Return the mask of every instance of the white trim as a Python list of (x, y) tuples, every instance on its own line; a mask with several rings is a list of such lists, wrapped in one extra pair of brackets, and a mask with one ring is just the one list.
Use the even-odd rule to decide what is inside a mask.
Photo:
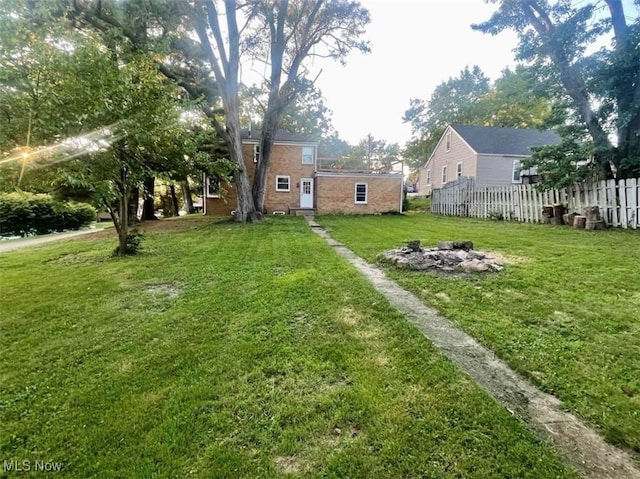
[(432, 181), (432, 172), (431, 168), (427, 168), (429, 169), (426, 169), (426, 186), (430, 186)]
[[(512, 173), (511, 180), (513, 184), (521, 184), (522, 182), (522, 168), (521, 161), (517, 159), (514, 159), (512, 163)], [(517, 166), (519, 170), (518, 174), (519, 178), (518, 180), (515, 179), (516, 168)]]
[[(299, 202), (300, 208), (313, 208), (315, 203), (315, 199), (314, 182), (315, 184), (314, 178), (308, 177), (304, 178), (300, 178), (299, 188), (300, 194)], [(304, 186), (305, 181), (309, 183), (309, 193), (305, 193)], [(309, 202), (303, 204), (303, 200), (309, 200)]]
[(258, 163), (259, 160), (261, 155), (260, 149), (260, 145), (259, 143), (255, 143), (253, 146), (253, 161), (254, 163)]
[(456, 163), (456, 179), (457, 179), (463, 176), (463, 162), (461, 161)]
[(442, 184), (446, 184), (448, 180), (448, 165), (444, 165), (442, 166), (441, 177), (441, 182)]
[[(354, 186), (354, 203), (357, 204), (367, 204), (368, 202), (368, 183), (356, 182)], [(364, 201), (358, 201), (358, 186), (362, 186), (363, 184), (365, 188), (364, 194), (365, 192), (365, 197)]]
[[(289, 175), (276, 175), (275, 178), (275, 190), (278, 192), (290, 192), (291, 188), (291, 179)], [(287, 187), (288, 188), (284, 189), (279, 188), (279, 184), (278, 180), (281, 179), (285, 179), (286, 177), (287, 183)]]
[[(318, 143), (314, 142), (290, 141), (278, 140), (273, 142), (273, 145), (277, 145), (300, 146), (311, 146), (316, 147)], [(252, 144), (260, 144), (260, 141), (256, 139), (242, 139), (242, 143), (247, 145)]]
[(529, 158), (532, 156), (530, 155), (526, 155), (506, 154), (502, 154), (494, 153), (496, 154), (486, 153), (479, 153), (478, 156), (490, 156), (504, 158)]
[(455, 130), (452, 125), (449, 125), (449, 127), (451, 130), (451, 131), (455, 132), (457, 136), (474, 154), (478, 155), (478, 153), (475, 149), (471, 147), (467, 141)]
[(209, 190), (210, 184), (212, 178), (207, 175), (205, 175), (204, 189), (205, 197), (208, 198), (220, 198), (220, 190), (221, 186), (219, 178), (215, 180), (218, 182), (218, 193), (216, 194), (211, 194)]
[(319, 171), (316, 173), (316, 177), (345, 177), (368, 178), (402, 178), (404, 174), (400, 173), (373, 173), (343, 172), (339, 172)]
[(451, 143), (452, 145), (451, 136), (451, 132), (450, 130), (445, 133), (445, 152), (450, 152), (451, 150)]
[[(315, 163), (316, 150), (314, 146), (307, 145), (303, 145), (301, 149), (301, 164), (304, 165), (314, 165)], [(305, 157), (305, 148), (309, 149), (310, 147), (311, 151), (311, 162), (306, 162), (304, 161)]]

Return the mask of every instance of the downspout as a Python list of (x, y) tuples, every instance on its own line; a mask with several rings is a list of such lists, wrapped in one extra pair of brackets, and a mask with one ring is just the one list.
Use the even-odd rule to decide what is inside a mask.
[(318, 151), (318, 147), (317, 143), (314, 147), (314, 167), (313, 176), (314, 180), (313, 201), (313, 208), (317, 211), (317, 197), (319, 182), (317, 175), (317, 169)]
[(203, 172), (203, 179), (202, 183), (203, 193), (202, 199), (203, 203), (203, 211), (202, 215), (206, 217), (207, 211), (207, 204), (206, 191), (207, 187), (206, 182), (207, 182), (206, 173)]
[(402, 213), (403, 198), (404, 192), (404, 160), (402, 160), (401, 164), (400, 185), (400, 196), (399, 213)]

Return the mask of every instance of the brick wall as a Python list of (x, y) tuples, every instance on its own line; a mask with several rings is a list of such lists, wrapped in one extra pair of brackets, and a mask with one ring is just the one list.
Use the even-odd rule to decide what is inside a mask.
[[(268, 215), (274, 211), (281, 210), (288, 213), (290, 208), (299, 208), (300, 202), (300, 178), (314, 178), (314, 164), (302, 164), (302, 144), (282, 144), (278, 143), (273, 146), (272, 154), (265, 187), (265, 206)], [(221, 198), (206, 198), (206, 214), (228, 214), (237, 207), (237, 197), (234, 185), (230, 184), (222, 184), (225, 192), (222, 196), (226, 197), (226, 202)], [(252, 183), (255, 169), (254, 159), (254, 142), (243, 144), (243, 153), (250, 183)], [(276, 176), (289, 176), (289, 192), (276, 190)]]
[[(316, 180), (316, 188), (317, 194), (316, 198), (317, 212), (321, 214), (333, 213), (356, 214), (370, 214), (392, 212), (400, 212), (402, 185), (402, 175), (393, 176), (371, 175), (347, 176), (347, 174), (325, 175), (320, 173)], [(355, 187), (356, 183), (367, 183), (367, 204), (355, 204)]]

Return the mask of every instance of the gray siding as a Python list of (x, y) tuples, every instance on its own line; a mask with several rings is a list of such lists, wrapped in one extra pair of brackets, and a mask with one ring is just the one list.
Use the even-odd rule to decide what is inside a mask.
[(509, 186), (515, 184), (520, 184), (512, 182), (513, 168), (513, 164), (514, 160), (522, 160), (522, 158), (501, 156), (480, 155), (478, 157), (477, 166), (476, 185), (481, 186)]

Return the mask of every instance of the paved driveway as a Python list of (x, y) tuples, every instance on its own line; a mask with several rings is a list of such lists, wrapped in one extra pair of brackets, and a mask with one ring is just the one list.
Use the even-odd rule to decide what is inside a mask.
[(59, 233), (54, 233), (36, 237), (13, 240), (8, 240), (0, 241), (0, 252), (5, 252), (51, 242), (57, 241), (101, 231), (103, 229), (90, 229)]

